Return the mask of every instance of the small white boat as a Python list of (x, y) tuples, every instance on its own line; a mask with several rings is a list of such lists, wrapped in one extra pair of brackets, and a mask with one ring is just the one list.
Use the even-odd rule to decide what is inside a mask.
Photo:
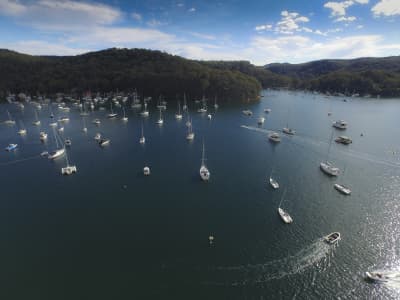
[(290, 135), (294, 135), (296, 132), (296, 131), (290, 128), (286, 127), (285, 127), (282, 129), (283, 133)]
[(269, 182), (271, 186), (275, 189), (278, 189), (279, 187), (279, 183), (274, 179), (270, 176), (269, 178)]
[(396, 280), (396, 283), (400, 278), (400, 272), (388, 271), (381, 272), (377, 271), (370, 271), (372, 272), (367, 272), (365, 273), (367, 278), (368, 279), (375, 282), (386, 282), (392, 280)]
[(202, 113), (206, 113), (207, 111), (207, 109), (205, 108), (201, 108), (197, 110), (197, 112)]
[(208, 120), (211, 120), (212, 119), (212, 115), (210, 114), (207, 115)]
[(18, 144), (9, 144), (5, 149), (5, 150), (10, 152), (11, 151), (15, 150), (18, 146)]
[(175, 115), (175, 119), (177, 120), (181, 120), (183, 117), (182, 112), (181, 114), (180, 103), (178, 100), (178, 111)]
[(63, 132), (64, 131), (64, 127), (62, 127), (58, 128), (59, 133), (60, 132)]
[(116, 118), (118, 114), (114, 113), (113, 110), (112, 105), (112, 101), (110, 101), (110, 109), (111, 111), (108, 115), (107, 113), (107, 118)]
[(282, 220), (287, 224), (289, 224), (293, 222), (293, 220), (289, 214), (281, 208), (279, 206), (278, 211), (278, 212)]
[(149, 176), (150, 174), (150, 168), (146, 166), (143, 168), (143, 173), (145, 176)]
[(264, 111), (266, 113), (270, 113), (272, 110), (269, 108), (265, 108)]
[(345, 130), (347, 127), (347, 122), (346, 122), (343, 120), (337, 120), (339, 121), (335, 121), (332, 126), (336, 128), (341, 130)]
[(269, 140), (275, 143), (279, 143), (281, 140), (280, 136), (277, 132), (273, 132), (268, 135)]
[(128, 117), (126, 117), (125, 110), (124, 106), (123, 108), (122, 106), (123, 110), (123, 116), (122, 121), (127, 122), (128, 121)]
[(69, 120), (69, 118), (67, 117), (63, 117), (59, 119), (58, 122), (62, 123), (70, 121)]
[(7, 109), (8, 119), (9, 120), (4, 121), (4, 124), (10, 125), (14, 125), (15, 123), (15, 119), (14, 121), (11, 117), (11, 115)]
[(346, 145), (350, 144), (351, 142), (352, 144), (352, 139), (346, 136), (340, 136), (336, 138), (335, 141), (336, 143), (340, 143)]
[(333, 164), (327, 161), (328, 162), (321, 162), (320, 165), (320, 169), (326, 174), (332, 176), (338, 176), (340, 172), (339, 168), (336, 167), (332, 165)]
[(87, 132), (87, 127), (83, 127), (82, 131), (85, 133)]
[(210, 173), (207, 167), (206, 168), (205, 159), (205, 150), (204, 143), (203, 141), (202, 155), (201, 166), (199, 171), (201, 179), (204, 181), (208, 181), (210, 177)]
[(50, 125), (48, 126), (52, 127), (56, 127), (58, 125), (57, 122), (53, 122), (48, 124)]
[(18, 134), (22, 136), (22, 135), (26, 135), (27, 134), (27, 130), (25, 129), (20, 129), (18, 132)]
[(162, 109), (159, 109), (160, 114), (159, 118), (156, 123), (159, 125), (163, 125), (163, 124)]
[(33, 121), (32, 124), (36, 126), (39, 126), (41, 124), (40, 120), (35, 120), (37, 121)]
[(193, 140), (195, 135), (192, 128), (192, 122), (190, 122), (190, 125), (188, 127), (188, 132), (186, 138), (186, 139), (191, 141), (192, 140)]
[(145, 138), (143, 130), (143, 123), (142, 126), (142, 130), (140, 140), (139, 139), (140, 144), (145, 144)]
[(61, 169), (62, 176), (63, 175), (70, 175), (77, 172), (77, 167), (75, 166), (71, 166), (67, 165), (67, 166)]
[(337, 190), (341, 193), (345, 195), (350, 195), (351, 193), (351, 192), (350, 188), (347, 187), (341, 184), (336, 184), (338, 183), (334, 184), (334, 188)]
[(94, 124), (98, 125), (102, 124), (101, 123), (100, 119), (94, 119), (93, 122)]
[(263, 117), (259, 117), (257, 123), (259, 124), (257, 125), (261, 125), (264, 124), (265, 120), (265, 118)]
[(102, 139), (99, 141), (99, 145), (102, 147), (106, 146), (110, 144), (110, 139)]
[(48, 134), (44, 132), (40, 132), (39, 136), (41, 141), (43, 141), (47, 140), (48, 135), (46, 135)]
[(335, 244), (337, 242), (341, 239), (341, 237), (339, 232), (334, 232), (324, 237), (324, 241), (328, 243), (329, 244)]
[(101, 134), (100, 133), (96, 133), (95, 137), (93, 138), (97, 141), (99, 141), (101, 138)]
[(65, 154), (65, 148), (60, 148), (62, 149), (58, 149), (54, 151), (48, 153), (47, 157), (49, 158), (47, 159), (51, 159), (53, 160), (62, 156)]
[(251, 116), (252, 115), (252, 111), (250, 110), (243, 110), (242, 113), (248, 116)]

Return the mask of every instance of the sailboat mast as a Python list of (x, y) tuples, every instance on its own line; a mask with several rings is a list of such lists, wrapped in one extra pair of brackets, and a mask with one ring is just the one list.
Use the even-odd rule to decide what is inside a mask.
[(332, 129), (330, 140), (327, 154), (326, 161), (327, 163), (328, 161), (329, 155), (331, 147), (333, 135), (333, 131)]

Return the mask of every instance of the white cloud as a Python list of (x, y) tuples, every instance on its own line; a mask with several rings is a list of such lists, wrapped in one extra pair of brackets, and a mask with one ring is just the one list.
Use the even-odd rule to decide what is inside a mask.
[(189, 32), (189, 34), (195, 37), (208, 40), (215, 40), (216, 38), (215, 36), (201, 33), (195, 32)]
[(188, 12), (194, 12), (197, 10), (193, 7), (189, 9)]
[(162, 22), (161, 21), (154, 19), (150, 19), (152, 20), (149, 20), (146, 24), (151, 27), (155, 27), (162, 26), (166, 25), (168, 23)]
[(142, 21), (142, 17), (141, 14), (135, 12), (134, 11), (131, 15), (132, 18), (137, 21), (140, 22)]
[(364, 26), (363, 25), (359, 25), (355, 28), (360, 29), (362, 29)]
[(369, 2), (369, 0), (353, 0), (356, 2), (360, 4), (368, 4)]
[(52, 43), (44, 41), (36, 40), (23, 40), (25, 41), (20, 41), (8, 43), (0, 43), (0, 48), (4, 48), (11, 49), (18, 52), (34, 55), (75, 55), (85, 53), (91, 51), (87, 48), (74, 48), (70, 47), (58, 42), (56, 43)]
[(373, 6), (371, 10), (375, 16), (381, 16), (381, 15), (385, 16), (389, 16), (400, 15), (400, 5), (399, 0), (382, 0), (379, 2), (374, 6)]
[(345, 17), (347, 16), (342, 16), (340, 17), (336, 19), (335, 18), (335, 22), (352, 22), (356, 20), (357, 18), (353, 16)]
[(273, 27), (271, 24), (267, 24), (263, 25), (260, 25), (255, 27), (254, 29), (257, 31), (263, 31), (272, 30), (272, 26)]
[(26, 7), (18, 2), (19, 1), (7, 0), (0, 0), (0, 14), (5, 15), (12, 16), (16, 16), (20, 15), (24, 13), (26, 9)]
[(346, 9), (354, 4), (354, 2), (350, 0), (351, 1), (335, 2), (328, 2), (324, 4), (324, 7), (330, 9), (331, 9), (331, 16), (342, 16), (346, 15)]
[(298, 31), (302, 31), (302, 29), (299, 24), (300, 23), (305, 23), (310, 21), (307, 17), (301, 16), (296, 12), (294, 12), (282, 11), (281, 14), (282, 18), (281, 19), (276, 25), (274, 30), (279, 33), (284, 34), (293, 34), (293, 32)]

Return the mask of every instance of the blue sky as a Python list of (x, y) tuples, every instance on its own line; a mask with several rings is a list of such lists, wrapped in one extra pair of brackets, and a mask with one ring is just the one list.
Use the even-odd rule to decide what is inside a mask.
[(379, 56), (400, 55), (400, 0), (346, 0), (342, 1), (298, 0), (283, 0), (279, 1), (261, 0), (199, 1), (173, 0), (169, 1), (151, 0), (146, 1), (98, 0), (91, 1), (71, 0), (0, 0), (0, 48), (6, 48), (29, 54), (50, 55), (74, 55), (96, 50), (114, 47), (139, 48), (155, 49), (193, 59), (214, 60), (247, 60), (257, 65), (275, 62), (286, 62), (297, 63), (326, 58), (350, 58), (366, 56)]

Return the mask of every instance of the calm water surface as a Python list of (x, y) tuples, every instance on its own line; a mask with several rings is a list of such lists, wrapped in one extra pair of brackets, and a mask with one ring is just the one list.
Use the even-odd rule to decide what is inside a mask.
[[(129, 122), (105, 119), (106, 112), (96, 110), (87, 117), (88, 134), (82, 132), (82, 120), (77, 109), (72, 107), (63, 136), (72, 138), (72, 146), (68, 151), (69, 161), (77, 166), (79, 172), (69, 177), (60, 176), (60, 170), (66, 163), (64, 159), (50, 161), (39, 156), (42, 151), (54, 148), (48, 108), (44, 107), (39, 113), (42, 124), (39, 129), (30, 124), (35, 120), (33, 106), (28, 103), (23, 111), (12, 105), (0, 105), (1, 119), (5, 119), (7, 108), (17, 121), (17, 126), (0, 125), (0, 148), (12, 143), (20, 144), (16, 152), (0, 152), (0, 178), (1, 186), (0, 209), (0, 298), (5, 299), (177, 299), (270, 299), (285, 298), (308, 299), (336, 298), (347, 299), (395, 299), (400, 297), (400, 283), (377, 285), (364, 281), (364, 272), (370, 270), (400, 270), (399, 238), (400, 180), (399, 99), (382, 100), (329, 98), (311, 94), (265, 91), (261, 102), (253, 104), (220, 105), (210, 121), (191, 107), (195, 140), (190, 144), (186, 139), (185, 121), (174, 120), (176, 102), (170, 101), (162, 128), (155, 124), (159, 114), (152, 107), (149, 118), (143, 118), (131, 109), (127, 111)], [(346, 134), (354, 140), (350, 147), (333, 143), (328, 158), (343, 171), (338, 178), (329, 178), (319, 170), (319, 163), (326, 159), (331, 132), (335, 135)], [(273, 145), (267, 139), (268, 130), (281, 130), (287, 123), (298, 132), (294, 137), (282, 136), (281, 144)], [(206, 146), (207, 164), (211, 172), (211, 182), (202, 183), (198, 176), (203, 138)], [(286, 194), (282, 205), (295, 220), (291, 225), (285, 225), (278, 216), (277, 209), (284, 190)], [(342, 239), (337, 246), (327, 246), (320, 238), (333, 231), (341, 231)], [(351, 187), (353, 195), (345, 197), (332, 188), (337, 181)], [(93, 139), (96, 131), (111, 139), (109, 147), (100, 148)], [(333, 130), (331, 124), (338, 119), (349, 121), (349, 128), (344, 132)], [(278, 190), (271, 190), (266, 181), (271, 171), (282, 187)], [(18, 120), (22, 120), (28, 131), (27, 137), (17, 136)], [(39, 140), (39, 130), (47, 130), (50, 139), (43, 145)], [(146, 138), (145, 147), (139, 144), (142, 121)], [(150, 165), (152, 174), (148, 177), (142, 176), (142, 167)], [(263, 127), (257, 126), (258, 116), (266, 116)], [(95, 118), (101, 118), (102, 122), (98, 128), (90, 122)], [(254, 115), (249, 117), (242, 114), (243, 109), (251, 109)], [(212, 246), (208, 242), (208, 235), (216, 237)], [(273, 109), (269, 115), (263, 112), (266, 107)], [(63, 115), (53, 106), (56, 117)]]

